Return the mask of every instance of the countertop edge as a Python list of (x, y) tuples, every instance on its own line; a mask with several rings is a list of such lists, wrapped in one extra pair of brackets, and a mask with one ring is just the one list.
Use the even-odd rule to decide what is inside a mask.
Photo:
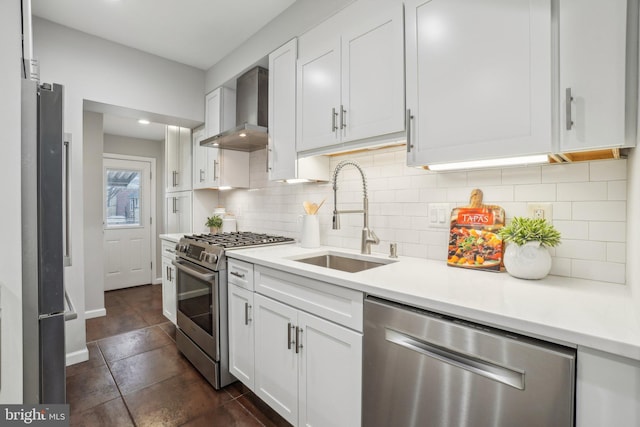
[[(386, 287), (364, 283), (362, 276), (357, 273), (350, 279), (344, 274), (318, 267), (308, 266), (302, 263), (294, 264), (291, 256), (278, 257), (273, 250), (267, 252), (254, 249), (227, 251), (228, 257), (322, 281), (406, 304), (498, 328), (572, 347), (587, 347), (624, 357), (640, 361), (640, 336), (630, 340), (612, 338), (603, 333), (591, 333), (586, 330), (572, 327), (571, 322), (550, 324), (546, 318), (522, 318), (495, 310), (484, 308), (480, 306), (457, 304), (454, 299), (449, 301), (423, 295), (419, 295)], [(618, 288), (612, 287), (622, 285), (600, 284), (596, 282), (579, 279), (558, 278), (554, 277), (551, 281), (565, 280), (576, 286), (582, 285), (593, 287), (601, 286), (606, 289), (615, 289), (617, 294), (611, 297), (613, 303), (622, 302), (630, 307), (619, 308), (630, 310), (633, 305), (632, 296), (625, 297), (624, 292)], [(326, 251), (352, 252), (341, 248), (323, 247), (310, 250), (291, 245), (287, 252), (303, 254)], [(494, 273), (463, 271), (443, 266), (446, 276), (457, 278), (469, 278), (468, 273), (490, 275)], [(402, 257), (426, 268), (441, 268), (432, 261)], [(546, 288), (542, 286), (535, 291), (548, 294), (552, 299), (555, 290), (552, 286)], [(587, 313), (587, 306), (582, 314), (587, 317), (598, 313)], [(507, 280), (513, 281), (509, 278), (494, 276), (501, 281)], [(615, 328), (621, 325), (604, 325), (603, 330), (608, 327)], [(635, 313), (627, 314), (636, 320)], [(637, 322), (633, 328), (640, 331)], [(602, 295), (606, 299), (610, 296)]]

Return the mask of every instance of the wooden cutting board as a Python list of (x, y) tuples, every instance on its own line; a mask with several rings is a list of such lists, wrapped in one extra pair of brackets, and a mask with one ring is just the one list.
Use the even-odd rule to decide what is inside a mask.
[(500, 271), (502, 267), (503, 253), (502, 239), (497, 234), (498, 230), (504, 226), (505, 216), (504, 209), (496, 205), (486, 205), (482, 203), (483, 195), (482, 190), (474, 189), (470, 196), (470, 202), (468, 206), (455, 208), (451, 212), (450, 231), (448, 250), (447, 265), (457, 267), (490, 271)]

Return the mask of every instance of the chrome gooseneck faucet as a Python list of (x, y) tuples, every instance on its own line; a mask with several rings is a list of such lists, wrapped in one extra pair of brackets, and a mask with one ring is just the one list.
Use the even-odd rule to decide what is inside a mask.
[[(354, 213), (363, 213), (364, 221), (362, 232), (361, 247), (361, 254), (371, 254), (371, 244), (379, 244), (379, 239), (373, 231), (369, 229), (368, 222), (368, 207), (367, 184), (365, 175), (360, 165), (356, 162), (352, 160), (344, 160), (337, 165), (333, 173), (334, 210), (333, 211), (333, 224), (332, 228), (336, 230), (340, 229), (339, 214)], [(337, 180), (339, 173), (343, 167), (349, 165), (356, 167), (361, 174), (363, 186), (363, 210), (337, 210)]]

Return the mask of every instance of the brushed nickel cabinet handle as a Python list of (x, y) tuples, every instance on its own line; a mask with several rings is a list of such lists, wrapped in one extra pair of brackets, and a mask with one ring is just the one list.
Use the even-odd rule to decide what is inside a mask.
[(340, 129), (343, 129), (347, 127), (346, 118), (346, 110), (342, 104), (340, 107)]
[(332, 108), (332, 130), (330, 131), (334, 132), (338, 129), (336, 121), (337, 121), (337, 119), (338, 113), (337, 113), (335, 108)]
[(407, 108), (405, 120), (406, 120), (406, 143), (407, 153), (410, 153), (413, 146), (412, 143), (411, 127), (412, 123), (412, 119), (414, 118), (411, 114), (411, 110)]
[(249, 305), (246, 301), (245, 304), (245, 325), (248, 325), (249, 323), (249, 319), (248, 315), (249, 309)]
[(565, 93), (565, 116), (566, 114), (565, 120), (566, 130), (571, 130), (574, 124), (572, 117), (572, 103), (574, 99), (572, 95), (571, 88), (566, 88)]
[(242, 274), (235, 271), (230, 271), (230, 273), (228, 273), (239, 278), (245, 278), (245, 274)]
[(291, 350), (292, 340), (292, 334), (291, 332), (293, 327), (291, 323), (288, 323), (287, 328), (287, 349), (290, 350)]
[(298, 327), (296, 327), (296, 337), (295, 335), (296, 342), (295, 353), (298, 354), (303, 347), (302, 343), (301, 342), (301, 336), (303, 332), (303, 329)]

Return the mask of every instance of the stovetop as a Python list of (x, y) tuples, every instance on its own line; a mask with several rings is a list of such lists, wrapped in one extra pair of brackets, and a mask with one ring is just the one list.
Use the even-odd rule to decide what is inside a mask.
[(176, 254), (178, 258), (197, 264), (209, 270), (218, 271), (226, 269), (226, 262), (225, 251), (229, 250), (271, 245), (275, 245), (293, 243), (295, 239), (287, 237), (262, 233), (244, 232), (232, 232), (228, 233), (184, 235), (176, 246)]
[(286, 237), (261, 233), (245, 232), (230, 232), (228, 233), (206, 234), (185, 235), (184, 237), (192, 240), (204, 242), (216, 245), (226, 249), (242, 247), (248, 247), (264, 245), (269, 245), (294, 242), (293, 238)]

